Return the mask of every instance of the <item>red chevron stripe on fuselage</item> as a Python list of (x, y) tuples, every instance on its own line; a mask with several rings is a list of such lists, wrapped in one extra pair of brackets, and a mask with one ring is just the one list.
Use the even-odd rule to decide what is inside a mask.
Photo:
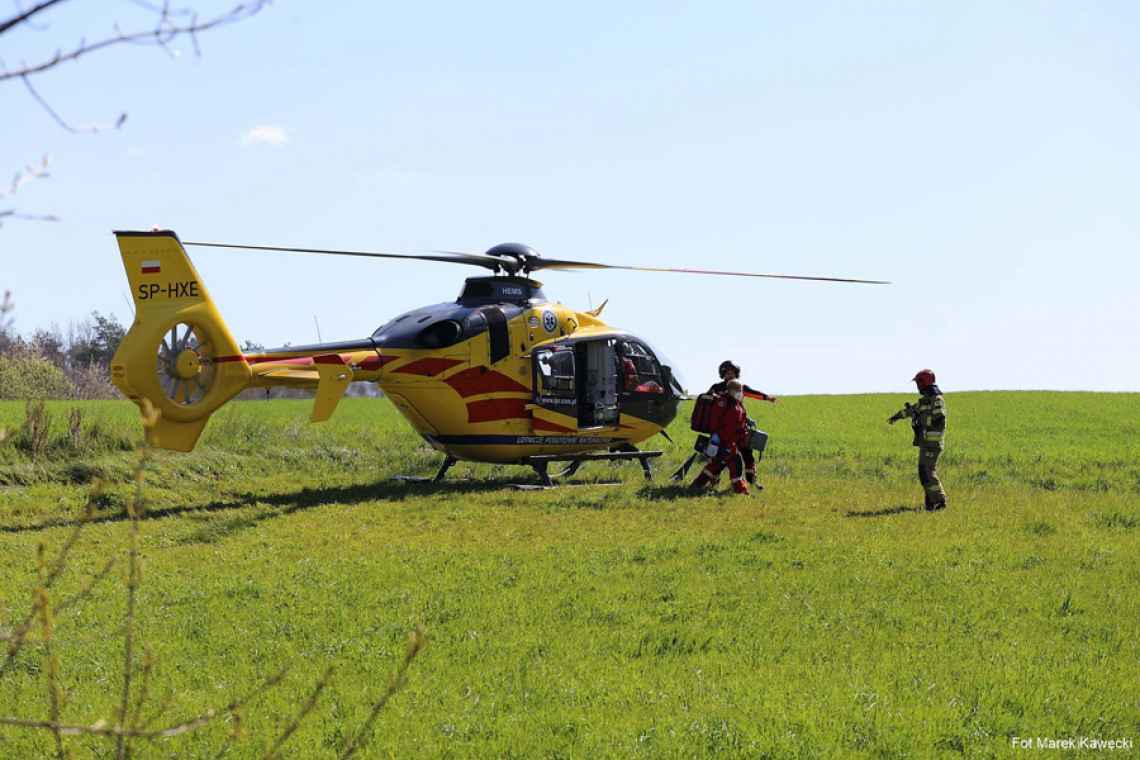
[(414, 374), (426, 376), (435, 376), (457, 365), (465, 363), (461, 360), (432, 357), (427, 357), (411, 362), (396, 369), (394, 371), (398, 373)]
[(527, 399), (503, 398), (482, 400), (467, 403), (468, 423), (491, 422), (512, 419), (527, 419), (530, 415), (526, 409)]
[(564, 433), (573, 433), (577, 431), (573, 428), (565, 427), (538, 417), (534, 417), (532, 421), (532, 429), (536, 431), (542, 431)]
[(480, 366), (467, 369), (457, 373), (448, 378), (444, 382), (451, 387), (463, 398), (471, 396), (497, 392), (530, 394), (531, 390), (502, 373), (492, 370), (485, 366)]

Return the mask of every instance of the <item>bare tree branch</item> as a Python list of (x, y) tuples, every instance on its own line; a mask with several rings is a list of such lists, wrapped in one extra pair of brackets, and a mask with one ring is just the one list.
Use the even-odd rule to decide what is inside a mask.
[(340, 760), (347, 760), (356, 754), (370, 738), (372, 726), (391, 697), (404, 685), (407, 671), (412, 662), (421, 651), (426, 643), (426, 637), (422, 629), (418, 626), (410, 633), (408, 647), (404, 659), (396, 672), (392, 674), (387, 688), (372, 708), (368, 717), (351, 739), (345, 749), (340, 756)]
[[(0, 200), (15, 194), (23, 185), (36, 179), (51, 177), (48, 171), (48, 156), (44, 155), (39, 166), (28, 163), (23, 169), (16, 172), (7, 190), (0, 192)], [(39, 221), (58, 221), (58, 218), (52, 215), (38, 215), (22, 213), (14, 209), (0, 209), (0, 227), (5, 219), (17, 219)]]
[[(123, 681), (118, 721), (119, 727), (128, 727), (132, 678), (134, 670), (134, 644), (136, 623), (135, 619), (137, 591), (141, 581), (141, 561), (139, 549), (139, 518), (145, 507), (143, 492), (144, 475), (149, 459), (149, 448), (143, 446), (139, 462), (135, 471), (135, 494), (133, 500), (126, 505), (131, 522), (129, 542), (127, 588), (127, 609), (125, 619)], [(118, 734), (116, 749), (117, 760), (124, 760), (128, 755), (130, 741), (122, 734)], [(144, 672), (149, 678), (149, 665)], [(140, 700), (138, 710), (142, 705)]]
[[(46, 591), (51, 587), (67, 565), (69, 555), (80, 536), (84, 527), (94, 514), (94, 490), (85, 505), (83, 515), (69, 534), (50, 569), (46, 573), (39, 585)], [(6, 658), (0, 665), (0, 677), (4, 674), (15, 659), (22, 647), (39, 611), (42, 600), (37, 593), (32, 607), (21, 624), (17, 626), (10, 636)]]
[(317, 683), (302, 708), (279, 737), (269, 752), (265, 755), (265, 760), (273, 760), (279, 756), (284, 745), (315, 706), (320, 695), (330, 682), (334, 669), (329, 665)]
[(153, 730), (132, 729), (99, 721), (89, 726), (72, 725), (10, 717), (0, 717), (0, 724), (26, 728), (33, 728), (56, 732), (63, 736), (90, 735), (109, 737), (127, 737), (148, 740), (154, 740), (176, 736), (201, 728), (220, 716), (234, 712), (278, 684), (288, 672), (285, 668), (245, 695), (220, 708), (207, 710), (201, 714), (163, 729)]
[(8, 219), (14, 219), (30, 221), (41, 221), (52, 222), (59, 221), (59, 217), (52, 215), (38, 215), (21, 213), (11, 209), (0, 211), (0, 227), (3, 227), (3, 220)]
[(112, 35), (94, 42), (83, 40), (66, 52), (58, 50), (51, 56), (38, 62), (0, 71), (0, 81), (36, 75), (69, 61), (76, 60), (83, 56), (96, 51), (120, 44), (141, 44), (152, 45), (166, 48), (170, 42), (181, 36), (193, 37), (201, 32), (248, 18), (260, 12), (269, 4), (269, 0), (253, 0), (253, 2), (235, 5), (226, 12), (201, 21), (197, 15), (191, 15), (189, 21), (181, 21), (188, 9), (172, 12), (167, 6), (153, 11), (159, 16), (152, 28), (124, 32), (116, 26)]
[[(48, 590), (44, 586), (46, 575), (46, 548), (42, 542), (38, 545), (37, 560), (37, 573), (38, 579), (36, 594), (44, 646), (44, 655), (47, 662), (50, 714), (52, 723), (58, 723), (60, 716), (61, 690), (59, 684), (59, 660), (54, 651), (54, 627)], [(57, 760), (66, 760), (66, 754), (63, 745), (62, 736), (59, 731), (53, 731)]]
[(119, 129), (126, 120), (128, 114), (124, 112), (119, 115), (113, 124), (105, 125), (89, 125), (78, 128), (72, 126), (63, 119), (40, 94), (35, 88), (28, 77), (24, 75), (22, 79), (27, 89), (32, 96), (60, 127), (69, 132), (77, 134), (93, 134), (112, 129)]
[[(174, 58), (179, 53), (170, 45), (180, 38), (188, 38), (196, 57), (202, 56), (198, 35), (202, 32), (246, 19), (260, 13), (272, 0), (246, 0), (230, 6), (223, 12), (203, 18), (193, 6), (172, 7), (169, 0), (163, 0), (161, 5), (150, 0), (128, 0), (151, 16), (149, 23), (141, 21), (125, 30), (117, 23), (111, 23), (111, 32), (90, 43), (84, 36), (71, 48), (62, 48), (32, 64), (21, 61), (18, 66), (12, 67), (0, 57), (0, 84), (7, 80), (21, 79), (29, 94), (60, 128), (72, 133), (93, 134), (122, 126), (128, 115), (121, 112), (112, 124), (97, 124), (75, 127), (56, 110), (32, 83), (31, 78), (55, 67), (99, 50), (126, 44), (158, 47)], [(32, 24), (32, 20), (66, 0), (40, 0), (25, 9), (21, 0), (15, 0), (16, 14), (0, 22), (0, 36), (24, 26), (38, 31), (43, 28)], [(39, 221), (59, 221), (55, 215), (27, 213), (11, 207), (0, 209), (0, 228), (7, 221), (16, 220)], [(24, 183), (33, 179), (46, 176), (46, 157), (43, 170), (17, 172), (8, 192), (0, 191), (0, 200), (12, 194)]]
[(65, 0), (45, 0), (22, 12), (0, 23), (0, 35), (12, 28), (26, 22), (36, 15)]
[(127, 724), (133, 729), (137, 730), (142, 727), (142, 710), (147, 701), (149, 694), (149, 684), (155, 662), (154, 656), (149, 647), (145, 647), (142, 669), (142, 680), (139, 692), (136, 700), (133, 718), (129, 719)]
[(49, 157), (44, 155), (38, 167), (30, 163), (25, 165), (24, 169), (17, 171), (14, 176), (7, 191), (0, 192), (0, 198), (4, 198), (14, 194), (25, 184), (36, 179), (50, 177), (48, 170)]
[(101, 570), (95, 575), (77, 592), (56, 605), (53, 610), (53, 615), (58, 616), (63, 612), (82, 601), (91, 596), (94, 589), (109, 573), (118, 560), (114, 557), (110, 557), (106, 562)]

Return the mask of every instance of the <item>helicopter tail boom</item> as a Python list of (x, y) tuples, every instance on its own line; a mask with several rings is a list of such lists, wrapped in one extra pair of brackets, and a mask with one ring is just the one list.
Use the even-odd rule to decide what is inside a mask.
[(112, 359), (112, 382), (150, 418), (146, 429), (149, 444), (183, 452), (192, 450), (210, 414), (250, 384), (252, 374), (236, 342), (219, 313), (174, 231), (158, 230), (150, 232), (115, 232), (135, 306), (135, 319)]

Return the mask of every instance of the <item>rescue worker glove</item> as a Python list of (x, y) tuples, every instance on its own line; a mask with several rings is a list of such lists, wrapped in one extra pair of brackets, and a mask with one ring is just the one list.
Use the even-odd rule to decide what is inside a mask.
[(704, 452), (707, 457), (711, 458), (715, 458), (719, 450), (719, 434), (713, 434), (710, 439), (709, 443)]

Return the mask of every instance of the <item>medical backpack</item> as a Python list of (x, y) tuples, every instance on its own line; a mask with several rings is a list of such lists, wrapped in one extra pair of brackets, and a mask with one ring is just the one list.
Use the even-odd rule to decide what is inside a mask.
[(696, 432), (710, 434), (714, 432), (715, 416), (717, 396), (713, 394), (703, 394), (696, 397), (691, 418), (691, 429)]

